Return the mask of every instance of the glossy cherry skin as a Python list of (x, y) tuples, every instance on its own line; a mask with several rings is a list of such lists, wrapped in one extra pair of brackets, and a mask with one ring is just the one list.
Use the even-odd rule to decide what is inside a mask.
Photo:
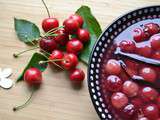
[(152, 50), (150, 46), (144, 45), (146, 46), (138, 47), (136, 49), (136, 53), (142, 56), (146, 57), (150, 57), (152, 53)]
[(69, 77), (72, 82), (79, 83), (83, 81), (85, 77), (85, 72), (84, 74), (83, 70), (77, 68), (73, 70), (71, 70)]
[(57, 36), (56, 36), (53, 38), (57, 44), (62, 45), (62, 46), (66, 45), (69, 39), (69, 35), (66, 33), (64, 29), (61, 29), (57, 31), (54, 33), (59, 35)]
[(115, 92), (117, 93), (113, 93), (113, 95), (111, 97), (111, 102), (114, 108), (118, 109), (122, 108), (126, 105), (128, 104), (128, 99), (126, 95), (124, 93), (120, 92)]
[(131, 102), (136, 108), (141, 108), (143, 105), (143, 100), (141, 99), (142, 98), (136, 97), (132, 99)]
[(79, 40), (84, 43), (89, 41), (90, 39), (90, 34), (88, 30), (84, 29), (78, 29), (77, 34)]
[(58, 27), (59, 25), (59, 21), (55, 18), (47, 18), (43, 20), (42, 23), (42, 27), (45, 32), (49, 32), (48, 31)]
[(123, 91), (122, 89), (123, 93), (124, 93), (129, 97), (133, 97), (137, 95), (139, 90), (139, 86), (134, 82), (130, 81), (125, 81), (123, 85)]
[(109, 75), (106, 80), (105, 82), (105, 86), (107, 90), (114, 92), (118, 91), (122, 89), (123, 82), (118, 76), (114, 75)]
[(79, 15), (78, 14), (74, 14), (70, 16), (69, 19), (72, 19), (78, 22), (80, 27), (82, 27), (82, 26), (84, 22), (83, 18)]
[(24, 74), (24, 79), (26, 83), (30, 86), (39, 86), (42, 82), (42, 73), (39, 69), (35, 68), (29, 68), (29, 70), (28, 68)]
[(135, 28), (133, 31), (133, 39), (137, 42), (141, 42), (149, 38), (149, 35), (144, 32), (141, 28)]
[(153, 104), (149, 104), (149, 105), (144, 106), (143, 110), (144, 114), (148, 119), (149, 117), (149, 120), (155, 120), (159, 118), (159, 111), (157, 105)]
[(156, 101), (158, 107), (160, 110), (160, 97), (159, 95)]
[(143, 90), (140, 91), (140, 95), (143, 100), (143, 101), (148, 102), (152, 101), (157, 99), (158, 95), (158, 92), (153, 88), (149, 87), (145, 87), (141, 89)]
[(144, 25), (145, 29), (144, 27), (144, 31), (149, 33), (151, 36), (158, 33), (159, 31), (159, 25), (154, 23), (148, 23)]
[[(49, 59), (50, 60), (58, 60), (56, 59), (62, 60), (64, 55), (63, 52), (62, 52), (59, 50), (55, 50), (50, 54)], [(55, 63), (59, 64), (60, 65), (61, 65), (61, 61), (56, 61)], [(51, 64), (53, 64), (53, 62), (48, 62)]]
[(140, 72), (140, 77), (141, 75), (144, 79), (145, 80), (149, 82), (153, 82), (152, 83), (156, 81), (157, 75), (155, 70), (150, 67), (144, 67), (141, 69), (140, 70), (139, 74)]
[(121, 40), (119, 47), (120, 45), (121, 50), (124, 52), (131, 52), (131, 53), (135, 51), (136, 47), (135, 43), (133, 41), (129, 40), (123, 40), (122, 42)]
[(79, 24), (76, 20), (72, 19), (66, 19), (63, 23), (65, 31), (66, 31), (66, 33), (72, 34), (76, 33), (79, 28), (80, 28)]
[(134, 105), (133, 104), (129, 104), (125, 106), (122, 111), (123, 111), (123, 114), (124, 118), (128, 119), (132, 119), (130, 118), (134, 117), (135, 113), (136, 113), (136, 109)]
[(160, 49), (159, 51), (155, 51), (152, 55), (152, 58), (155, 59), (160, 60)]
[(56, 42), (52, 39), (47, 38), (43, 38), (39, 41), (39, 45), (41, 49), (45, 51), (50, 53), (57, 48), (57, 46)]
[(116, 60), (114, 59), (109, 59), (106, 65), (105, 66), (105, 70), (107, 74), (117, 75), (120, 74), (121, 70), (122, 71), (120, 63)]
[(76, 54), (80, 53), (83, 49), (83, 45), (82, 42), (75, 38), (74, 38), (69, 41), (68, 42), (66, 46), (66, 49), (68, 53), (72, 53)]
[(66, 69), (67, 70), (68, 70), (72, 69), (76, 67), (78, 63), (78, 59), (76, 55), (72, 53), (66, 53), (63, 58), (63, 61), (61, 63), (62, 67)]
[(160, 49), (160, 34), (158, 34), (153, 36), (152, 36), (150, 40), (151, 42), (151, 47), (155, 50), (156, 50)]
[(150, 120), (146, 117), (139, 117), (138, 120)]

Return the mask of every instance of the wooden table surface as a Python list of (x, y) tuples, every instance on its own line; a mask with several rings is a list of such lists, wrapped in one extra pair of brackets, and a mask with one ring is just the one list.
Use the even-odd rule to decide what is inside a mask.
[[(30, 94), (25, 83), (23, 82), (17, 84), (11, 89), (7, 91), (7, 90), (0, 89), (0, 120), (97, 120), (99, 119), (95, 111), (90, 99), (87, 86), (87, 80), (85, 80), (83, 87), (79, 90), (73, 88), (64, 72), (58, 72), (49, 68), (43, 73), (44, 79), (44, 83), (41, 89), (36, 92), (33, 98), (31, 103), (25, 108), (17, 112), (13, 112), (12, 109), (13, 106), (23, 103)], [(13, 68), (14, 73), (11, 77), (14, 81), (19, 74), (20, 74), (30, 58), (33, 52), (29, 52), (16, 59), (11, 56), (15, 52), (21, 51), (28, 48), (26, 45), (18, 40), (15, 34), (14, 27), (13, 22), (14, 24), (14, 17), (27, 19), (35, 23), (41, 27), (41, 22), (47, 15), (41, 0), (0, 0), (0, 67), (4, 68), (9, 67)], [(82, 5), (87, 5), (91, 7), (94, 14), (99, 21), (103, 29), (116, 18), (130, 10), (135, 9), (139, 7), (153, 5), (160, 5), (160, 0), (45, 0), (52, 14), (58, 18), (62, 22), (66, 17), (74, 12), (78, 8)], [(84, 64), (80, 63), (80, 67), (87, 71), (87, 68)]]

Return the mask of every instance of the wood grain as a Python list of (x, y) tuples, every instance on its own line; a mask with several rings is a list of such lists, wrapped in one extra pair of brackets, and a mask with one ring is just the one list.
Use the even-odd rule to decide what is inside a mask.
[[(99, 119), (94, 109), (89, 97), (86, 79), (83, 85), (83, 88), (78, 90), (73, 88), (68, 79), (66, 73), (58, 71), (48, 68), (44, 73), (44, 83), (39, 91), (36, 92), (34, 96), (30, 105), (24, 109), (17, 112), (12, 112), (12, 107), (23, 102), (29, 96), (30, 92), (24, 82), (19, 83), (10, 90), (6, 91), (7, 90), (0, 89), (0, 120), (95, 120)], [(29, 48), (26, 45), (18, 40), (15, 34), (13, 23), (13, 17), (28, 19), (34, 22), (41, 27), (41, 21), (47, 14), (41, 0), (28, 0), (24, 1), (20, 0), (0, 0), (0, 67), (10, 67), (14, 69), (14, 73), (11, 78), (16, 79), (19, 74), (20, 74), (27, 63), (33, 52), (29, 52), (16, 59), (15, 60), (12, 56), (13, 53)], [(129, 11), (143, 6), (156, 5), (160, 4), (160, 0), (46, 0), (46, 1), (53, 16), (57, 17), (61, 22), (70, 14), (74, 13), (74, 11), (82, 5), (87, 5), (91, 7), (94, 14), (99, 21), (103, 29), (116, 18), (121, 15)], [(85, 65), (81, 63), (82, 64), (78, 65), (86, 71), (87, 69)]]

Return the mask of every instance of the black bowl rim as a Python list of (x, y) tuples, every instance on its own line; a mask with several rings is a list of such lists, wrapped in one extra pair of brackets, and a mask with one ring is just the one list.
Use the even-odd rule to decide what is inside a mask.
[(160, 7), (160, 5), (150, 5), (152, 6), (140, 7), (136, 9), (132, 10), (131, 10), (122, 15), (121, 15), (115, 19), (112, 21), (114, 22), (112, 22), (108, 25), (107, 26), (103, 31), (96, 41), (94, 45), (90, 54), (88, 65), (89, 65), (87, 71), (87, 76), (88, 88), (91, 100), (94, 107), (99, 117), (99, 118), (103, 119), (101, 116), (100, 112), (99, 112), (97, 107), (96, 106), (96, 105), (92, 96), (91, 87), (89, 83), (90, 81), (90, 80), (89, 76), (90, 78), (89, 74), (91, 67), (90, 69), (91, 65), (91, 62), (94, 51), (99, 41), (103, 35), (108, 29), (110, 27), (117, 21), (125, 16), (126, 16), (131, 13), (137, 11), (145, 9), (147, 9), (155, 7)]

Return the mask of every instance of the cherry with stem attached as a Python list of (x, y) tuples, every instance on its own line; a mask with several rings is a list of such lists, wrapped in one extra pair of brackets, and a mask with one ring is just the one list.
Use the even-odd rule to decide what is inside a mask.
[(28, 105), (31, 99), (32, 98), (35, 91), (35, 89), (36, 91), (38, 87), (39, 88), (42, 83), (42, 79), (43, 81), (42, 76), (42, 72), (37, 68), (32, 67), (28, 69), (27, 68), (26, 73), (25, 71), (23, 78), (24, 76), (24, 81), (26, 82), (29, 87), (30, 89), (31, 87), (32, 92), (30, 96), (25, 103), (19, 106), (14, 107), (13, 110), (14, 111), (15, 111), (19, 110), (23, 108), (27, 105)]

